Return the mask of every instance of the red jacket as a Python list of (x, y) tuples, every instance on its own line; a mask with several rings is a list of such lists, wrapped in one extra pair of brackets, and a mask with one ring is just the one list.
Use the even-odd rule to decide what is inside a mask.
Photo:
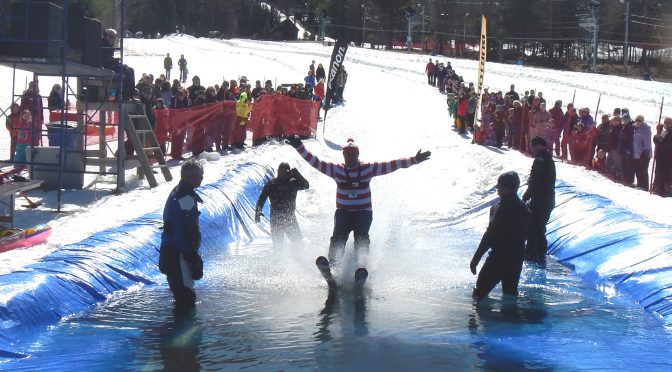
[(465, 98), (461, 98), (458, 102), (456, 112), (457, 116), (466, 116), (467, 114), (467, 101), (469, 101)]

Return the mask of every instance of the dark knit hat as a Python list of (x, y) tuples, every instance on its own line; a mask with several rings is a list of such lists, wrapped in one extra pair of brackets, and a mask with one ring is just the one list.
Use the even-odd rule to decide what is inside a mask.
[(530, 145), (539, 145), (546, 146), (547, 144), (546, 140), (542, 137), (538, 136), (532, 139), (530, 143), (532, 144)]
[(512, 190), (517, 190), (520, 184), (520, 179), (518, 175), (515, 171), (510, 171), (500, 175), (498, 179), (498, 184), (499, 184), (503, 185)]

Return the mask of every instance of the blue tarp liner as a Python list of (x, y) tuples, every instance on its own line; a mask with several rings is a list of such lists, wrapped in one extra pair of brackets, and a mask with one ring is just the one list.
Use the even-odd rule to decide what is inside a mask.
[[(0, 357), (19, 357), (23, 355), (11, 352), (11, 343), (30, 332), (57, 322), (62, 318), (88, 310), (114, 292), (142, 284), (155, 284), (155, 280), (165, 280), (158, 270), (158, 249), (160, 242), (163, 204), (158, 210), (118, 227), (101, 231), (78, 243), (67, 245), (20, 271), (0, 276)], [(202, 240), (201, 252), (207, 257), (209, 250), (220, 248), (234, 241), (251, 240), (266, 233), (254, 222), (254, 206), (263, 186), (273, 174), (272, 168), (249, 163), (240, 166), (215, 183), (203, 186), (197, 190), (205, 202), (200, 207), (201, 212), (200, 221)]]
[[(548, 254), (555, 257), (561, 263), (570, 267), (586, 282), (592, 284), (596, 288), (609, 288), (621, 293), (626, 293), (647, 310), (659, 314), (668, 323), (672, 323), (672, 231), (670, 226), (649, 221), (643, 217), (617, 206), (609, 199), (579, 190), (564, 182), (559, 181), (556, 185), (556, 206), (547, 226)], [(454, 219), (451, 223), (466, 229), (484, 230), (487, 224), (489, 207), (497, 202), (497, 196), (490, 196), (477, 205)]]
[[(0, 276), (0, 358), (22, 357), (11, 347), (13, 341), (32, 332), (37, 332), (67, 316), (87, 311), (113, 293), (140, 284), (153, 284), (159, 280), (164, 280), (157, 267), (162, 205), (157, 211), (127, 223), (123, 226), (102, 231), (81, 242), (65, 246), (22, 271)], [(588, 283), (626, 293), (647, 309), (672, 321), (672, 266), (670, 226), (652, 223), (615, 205), (607, 199), (578, 190), (564, 182), (558, 182), (556, 190), (556, 206), (548, 226), (549, 253), (572, 268)], [(218, 182), (200, 187), (199, 193), (205, 201), (201, 208), (202, 252), (207, 260), (208, 253), (234, 241), (246, 241), (268, 233), (254, 223), (254, 204), (263, 186), (273, 173), (272, 168), (255, 164), (245, 164), (230, 172)], [(450, 224), (465, 229), (483, 231), (487, 223), (488, 207), (498, 200), (492, 195), (464, 213), (452, 219)]]

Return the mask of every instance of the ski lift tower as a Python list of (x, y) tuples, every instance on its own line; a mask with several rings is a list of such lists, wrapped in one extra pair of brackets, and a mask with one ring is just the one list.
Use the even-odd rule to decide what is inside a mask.
[(590, 61), (591, 65), (591, 71), (596, 72), (596, 65), (598, 49), (598, 44), (597, 42), (598, 38), (599, 24), (598, 26), (599, 9), (601, 4), (599, 0), (589, 0), (590, 14), (584, 14), (579, 16), (579, 26), (587, 30), (589, 35), (588, 42), (592, 45), (591, 52), (592, 60)]

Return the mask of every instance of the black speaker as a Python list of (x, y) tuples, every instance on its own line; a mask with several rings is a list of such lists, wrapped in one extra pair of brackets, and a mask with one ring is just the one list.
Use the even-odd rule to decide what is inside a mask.
[(102, 30), (101, 21), (85, 17), (83, 23), (84, 27), (83, 32), (84, 39), (83, 46), (83, 54), (81, 63), (87, 65), (94, 67), (101, 68), (102, 66), (101, 40)]
[(71, 61), (99, 68), (102, 67), (101, 42), (101, 24), (98, 20), (85, 17), (84, 12), (78, 3), (74, 3), (68, 6), (68, 15), (67, 24), (68, 34), (67, 36), (69, 49), (67, 58)]
[[(26, 0), (0, 0), (0, 22), (0, 39), (0, 55), (31, 58), (41, 58), (57, 60), (61, 58), (61, 45), (67, 46), (65, 58), (70, 61), (100, 68), (102, 64), (101, 49), (101, 39), (102, 29), (100, 21), (85, 17), (83, 11), (78, 3), (69, 4), (67, 19), (63, 19), (64, 13), (62, 8), (48, 1)], [(63, 45), (61, 41), (65, 35), (62, 34), (62, 26), (67, 23), (67, 43)]]
[(62, 40), (62, 28), (63, 12), (61, 7), (49, 2), (21, 1), (9, 1), (9, 6), (4, 8), (6, 13), (4, 16), (8, 22), (0, 40), (0, 54), (18, 57), (41, 58), (60, 58), (61, 44), (53, 40)]

